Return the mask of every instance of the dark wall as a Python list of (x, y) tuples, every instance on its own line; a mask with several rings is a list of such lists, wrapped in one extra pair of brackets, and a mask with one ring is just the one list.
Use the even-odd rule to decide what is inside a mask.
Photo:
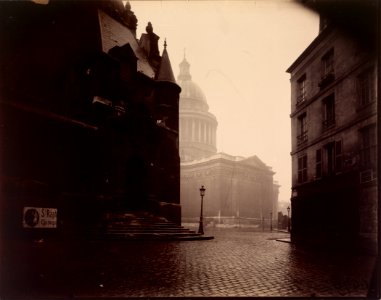
[[(95, 168), (96, 151), (95, 128), (82, 122), (86, 120), (84, 112), (86, 108), (84, 97), (75, 97), (73, 91), (82, 91), (85, 85), (79, 80), (89, 60), (91, 61), (100, 48), (99, 28), (95, 6), (87, 5), (82, 2), (53, 1), (46, 5), (37, 5), (30, 1), (0, 1), (0, 104), (1, 122), (0, 126), (1, 182), (1, 197), (3, 228), (11, 228), (17, 231), (22, 227), (22, 206), (53, 207), (63, 207), (62, 199), (64, 194), (95, 194), (94, 187), (99, 187), (93, 183), (99, 181)], [(71, 212), (84, 210), (85, 205), (81, 203), (72, 206)], [(77, 113), (82, 109), (82, 115)]]
[[(0, 1), (0, 89), (1, 97), (0, 101), (1, 209), (3, 224), (8, 233), (20, 230), (22, 222), (22, 210), (23, 206), (58, 207), (58, 231), (85, 229), (100, 219), (102, 213), (109, 210), (149, 209), (148, 199), (179, 204), (178, 110), (179, 87), (175, 84), (158, 88), (153, 80), (137, 72), (135, 55), (129, 45), (111, 49), (108, 54), (102, 52), (97, 11), (98, 7), (111, 8), (98, 1), (63, 1), (51, 0), (48, 5), (38, 5), (31, 2)], [(155, 120), (160, 116), (167, 116), (171, 130), (158, 127)], [(158, 109), (157, 102), (171, 105), (170, 109)], [(93, 103), (95, 95), (101, 98), (101, 102)]]
[(18, 101), (31, 103), (61, 113), (67, 109), (67, 83), (74, 70), (78, 70), (81, 64), (93, 54), (101, 49), (97, 16), (95, 6), (85, 5), (86, 1), (50, 1), (49, 5), (38, 5), (28, 1), (2, 1), (0, 5), (1, 23), (1, 83), (2, 93), (6, 95), (12, 94), (12, 102), (16, 97)]
[(321, 182), (308, 184), (298, 191), (298, 196), (291, 199), (292, 203), (292, 238), (295, 242), (316, 245), (334, 247), (350, 247), (347, 249), (353, 249), (359, 236), (359, 205), (358, 201), (359, 195), (359, 187), (356, 183), (357, 175), (354, 172), (325, 179)]

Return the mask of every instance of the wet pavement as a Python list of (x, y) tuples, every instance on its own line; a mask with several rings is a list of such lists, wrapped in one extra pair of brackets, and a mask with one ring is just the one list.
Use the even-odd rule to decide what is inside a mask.
[(226, 296), (247, 296), (260, 297), (264, 296), (327, 297), (366, 297), (375, 260), (372, 256), (355, 256), (348, 253), (317, 253), (295, 248), (292, 244), (276, 241), (276, 239), (288, 238), (288, 233), (272, 232), (251, 232), (223, 230), (205, 232), (215, 236), (215, 239), (206, 241), (141, 241), (129, 242), (111, 241), (103, 242), (97, 241), (85, 243), (81, 241), (67, 243), (45, 242), (32, 246), (24, 245), (24, 249), (28, 249), (25, 255), (20, 256), (19, 243), (11, 243), (13, 248), (3, 251), (2, 255), (11, 259), (2, 260), (2, 299), (12, 296), (37, 298), (70, 297), (115, 297)]

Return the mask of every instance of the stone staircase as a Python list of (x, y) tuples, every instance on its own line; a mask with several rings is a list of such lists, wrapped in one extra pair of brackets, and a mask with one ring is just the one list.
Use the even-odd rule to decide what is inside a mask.
[(202, 235), (169, 221), (165, 218), (156, 216), (146, 212), (127, 212), (123, 213), (117, 213), (109, 214), (106, 220), (106, 227), (102, 236), (104, 239), (119, 240), (204, 240), (213, 239), (213, 237)]

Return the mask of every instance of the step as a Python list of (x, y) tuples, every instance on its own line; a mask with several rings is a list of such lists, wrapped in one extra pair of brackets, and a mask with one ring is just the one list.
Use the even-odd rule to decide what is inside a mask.
[(145, 226), (137, 225), (120, 225), (118, 226), (107, 226), (107, 229), (132, 229), (141, 228), (159, 230), (163, 230), (180, 229), (186, 229), (188, 228), (173, 226), (157, 226), (149, 225)]
[(186, 231), (190, 230), (188, 228), (178, 227), (160, 227), (142, 226), (123, 226), (118, 227), (110, 227), (106, 228), (107, 231), (111, 231), (130, 230), (143, 230), (162, 231)]
[(148, 226), (165, 227), (184, 227), (173, 223), (163, 223), (145, 222), (133, 222), (135, 221), (128, 222), (124, 221), (126, 222), (108, 222), (109, 225), (114, 226), (134, 225), (144, 226)]
[(107, 221), (107, 227), (105, 232), (101, 233), (93, 232), (93, 238), (101, 238), (113, 240), (206, 240), (214, 238), (212, 237), (208, 237), (195, 232), (173, 222), (169, 221), (165, 218), (152, 215), (146, 212), (127, 212), (125, 213), (117, 213), (109, 215)]
[(106, 233), (137, 233), (141, 232), (156, 233), (190, 233), (190, 231), (188, 230), (157, 230), (139, 229), (131, 229), (129, 230), (107, 230)]
[(103, 237), (107, 239), (108, 240), (112, 240), (131, 241), (135, 240), (146, 241), (187, 241), (206, 240), (210, 240), (215, 238), (212, 236), (207, 236), (198, 234), (194, 234), (190, 235), (188, 234), (180, 236), (178, 234), (177, 236), (171, 235), (154, 235), (150, 234), (144, 235), (138, 235), (130, 234), (128, 235), (108, 235)]
[(105, 230), (144, 230), (163, 231), (168, 231), (179, 230), (184, 231), (188, 230), (187, 228), (175, 227), (161, 227), (141, 226), (121, 226), (119, 227), (109, 227)]
[(200, 236), (200, 234), (196, 233), (150, 233), (146, 232), (148, 233), (121, 233), (105, 234), (104, 237), (109, 238), (133, 238), (146, 237), (146, 238), (150, 237), (154, 238), (167, 237), (185, 237), (196, 236)]
[(164, 218), (158, 217), (151, 216), (153, 217), (145, 217), (123, 216), (113, 216), (108, 218), (108, 221), (118, 221), (131, 220), (135, 220), (143, 222), (144, 221), (152, 221), (160, 223), (165, 223), (168, 221)]

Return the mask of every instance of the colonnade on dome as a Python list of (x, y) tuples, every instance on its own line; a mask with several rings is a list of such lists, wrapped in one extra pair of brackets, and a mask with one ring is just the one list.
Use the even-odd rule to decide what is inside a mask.
[(189, 70), (190, 65), (184, 57), (183, 61), (180, 64), (180, 73), (178, 77), (178, 83), (181, 87), (182, 91), (180, 96), (179, 115), (179, 130), (180, 152), (180, 157), (181, 161), (190, 161), (208, 157), (217, 153), (216, 142), (217, 141), (216, 134), (218, 124), (215, 116), (208, 111), (209, 107), (207, 103), (205, 95), (198, 85), (194, 82), (192, 80)]
[(199, 143), (203, 143), (208, 145), (215, 149), (216, 147), (216, 124), (214, 124), (208, 120), (203, 120), (196, 117), (188, 117), (181, 120), (180, 125), (180, 131), (179, 133), (180, 137), (180, 141), (189, 142)]

